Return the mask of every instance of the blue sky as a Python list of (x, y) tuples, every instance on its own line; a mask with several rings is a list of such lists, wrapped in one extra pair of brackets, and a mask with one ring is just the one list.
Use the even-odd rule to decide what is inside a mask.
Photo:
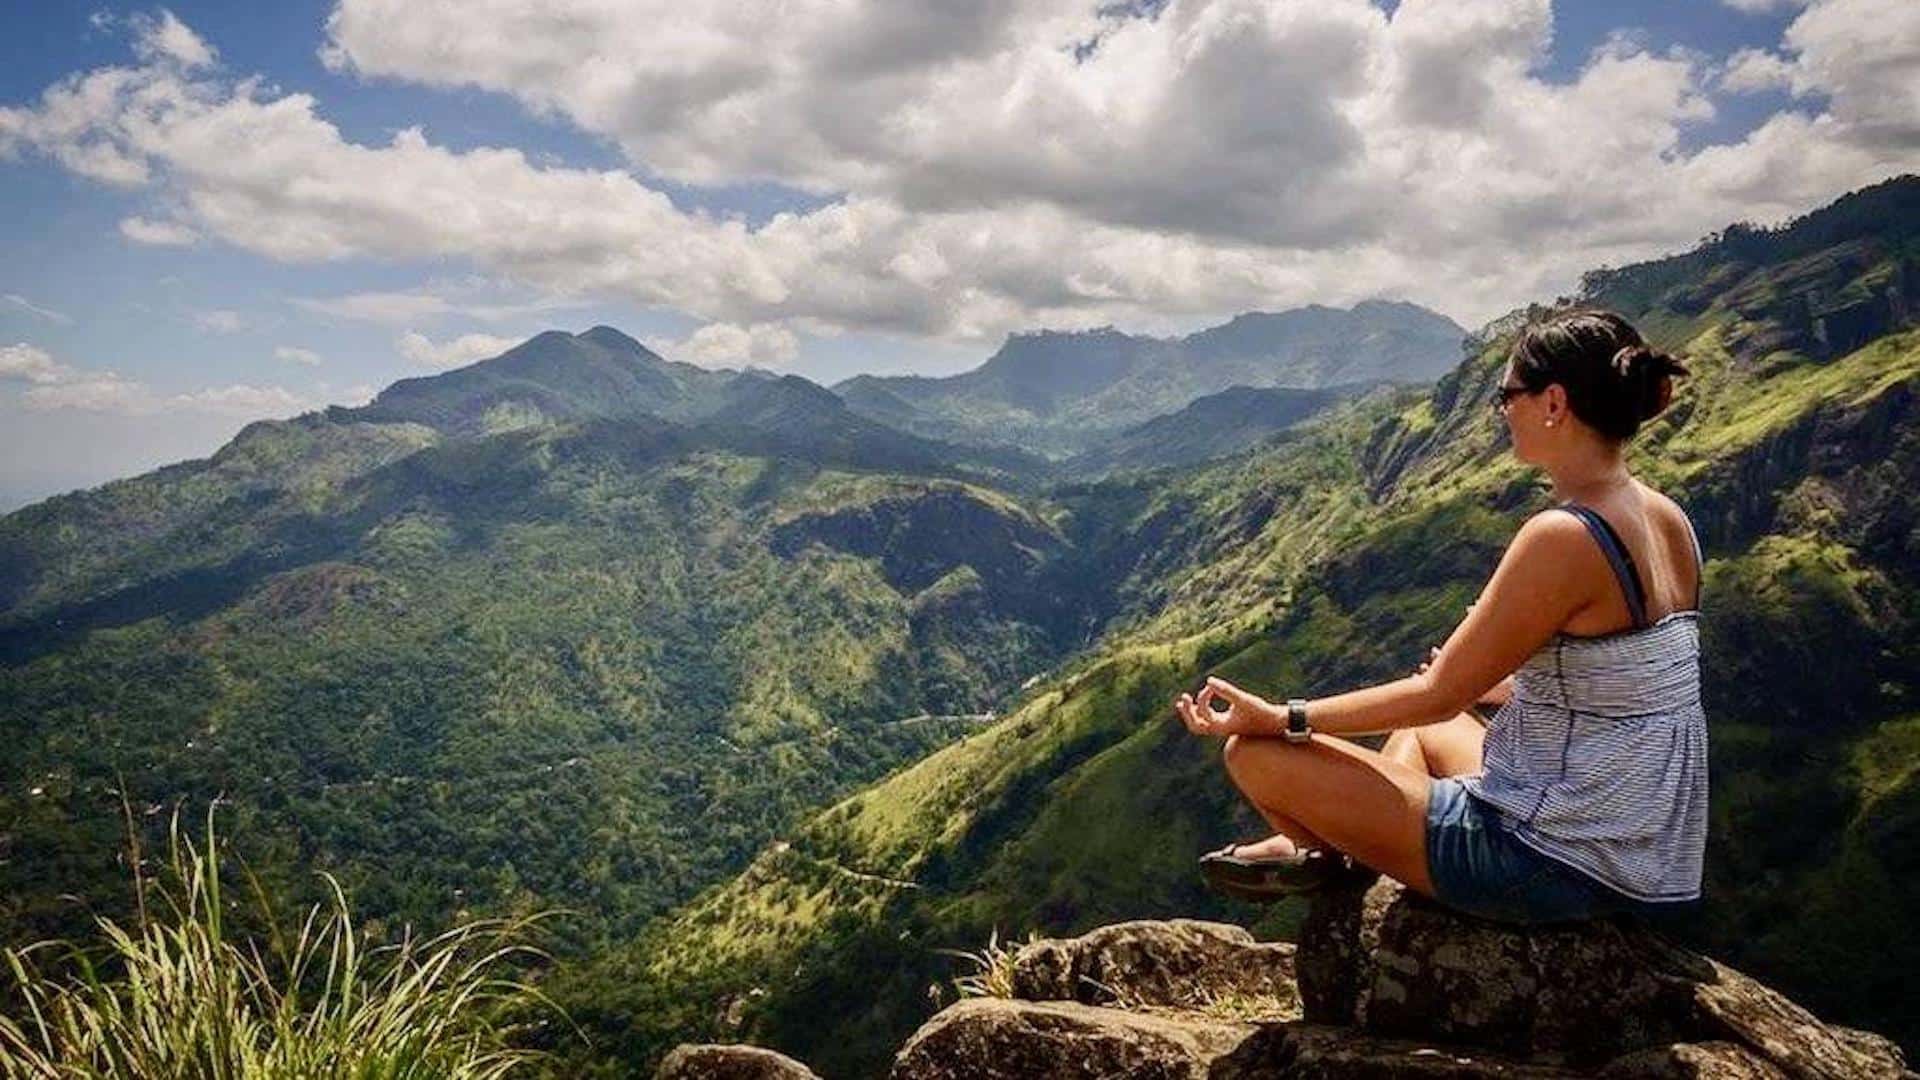
[[(0, 49), (0, 244), (0, 508), (213, 450), (248, 420), (361, 399), (388, 382), (476, 358), (542, 329), (618, 325), (676, 360), (785, 368), (829, 384), (859, 371), (948, 373), (977, 365), (1011, 329), (1101, 325), (1169, 333), (1245, 311), (1390, 296), (1426, 303), (1469, 325), (1570, 286), (1582, 268), (1670, 251), (1733, 218), (1775, 220), (1912, 165), (1916, 139), (1876, 114), (1915, 94), (1916, 5), (1877, 0), (1582, 3), (1458, 0), (1386, 5), (1239, 0), (1112, 9), (1047, 0), (956, 10), (929, 1), (796, 6), (776, 39), (748, 4), (567, 12), (559, 0), (330, 0), (142, 6), (12, 2)], [(113, 70), (132, 73), (116, 92), (52, 101), (61, 88), (105, 87)]]

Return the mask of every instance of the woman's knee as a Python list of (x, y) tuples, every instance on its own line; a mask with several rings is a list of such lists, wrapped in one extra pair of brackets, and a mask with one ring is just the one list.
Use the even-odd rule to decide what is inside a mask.
[(1223, 763), (1230, 775), (1240, 776), (1245, 774), (1252, 760), (1278, 740), (1266, 737), (1235, 734), (1227, 737), (1222, 748)]

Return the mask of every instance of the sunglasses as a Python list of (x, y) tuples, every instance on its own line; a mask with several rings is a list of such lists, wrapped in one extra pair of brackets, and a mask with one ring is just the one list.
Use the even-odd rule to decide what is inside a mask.
[(1504, 413), (1511, 399), (1520, 395), (1539, 392), (1523, 385), (1503, 384), (1494, 390), (1490, 396), (1489, 404), (1495, 411)]

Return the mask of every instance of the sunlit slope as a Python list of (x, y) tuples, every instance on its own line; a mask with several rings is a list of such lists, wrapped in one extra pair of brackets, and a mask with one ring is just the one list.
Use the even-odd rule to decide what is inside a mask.
[[(955, 965), (932, 946), (979, 947), (991, 930), (1065, 932), (1117, 918), (1227, 911), (1195, 888), (1192, 856), (1256, 825), (1228, 796), (1211, 748), (1176, 728), (1164, 703), (1209, 670), (1275, 696), (1335, 690), (1404, 672), (1454, 625), (1521, 517), (1547, 504), (1540, 480), (1510, 461), (1487, 404), (1516, 314), (1428, 395), (1372, 398), (1287, 445), (1162, 480), (1056, 490), (1061, 502), (1111, 514), (1100, 543), (1117, 588), (1142, 601), (1140, 616), (1119, 622), (1100, 653), (1041, 685), (1007, 718), (816, 817), (741, 878), (705, 896), (619, 962), (626, 993), (581, 974), (624, 1052), (644, 1055), (660, 1037), (754, 1037), (841, 1072), (871, 1071), (891, 1043), (934, 1008), (925, 985)], [(1706, 912), (1687, 932), (1836, 1017), (1916, 1038), (1890, 983), (1920, 960), (1900, 913), (1914, 910), (1920, 763), (1912, 730), (1920, 534), (1911, 492), (1920, 476), (1920, 341), (1901, 289), (1918, 259), (1913, 181), (1858, 194), (1783, 231), (1719, 239), (1686, 256), (1589, 278), (1593, 300), (1620, 308), (1693, 367), (1674, 404), (1635, 444), (1635, 467), (1690, 508), (1708, 545), (1706, 685), (1714, 728), (1715, 814)], [(843, 1024), (816, 1024), (827, 991)]]

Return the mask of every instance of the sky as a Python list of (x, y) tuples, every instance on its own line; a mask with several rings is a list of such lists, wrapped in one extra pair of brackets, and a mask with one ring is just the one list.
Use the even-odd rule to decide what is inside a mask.
[(1915, 0), (968, 0), (323, 0), (183, 2), (161, 7), (41, 0), (0, 0), (0, 246), (0, 509), (212, 451), (249, 421), (366, 400), (384, 384), (488, 357), (543, 329), (616, 325), (675, 361), (792, 371), (828, 385), (857, 372), (948, 374), (979, 365), (1011, 331), (1113, 325), (1132, 332), (1181, 333), (1244, 311), (1410, 299), (1474, 327), (1518, 306), (1572, 292), (1584, 270), (1673, 253), (1734, 220), (1780, 223), (1862, 185), (1920, 169), (1920, 3)]

